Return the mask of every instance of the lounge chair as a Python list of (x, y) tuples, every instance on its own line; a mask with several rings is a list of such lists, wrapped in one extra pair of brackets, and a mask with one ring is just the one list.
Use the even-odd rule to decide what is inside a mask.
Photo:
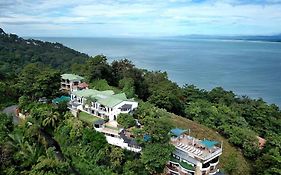
[(188, 150), (191, 152), (193, 152), (195, 149), (193, 146), (192, 149)]

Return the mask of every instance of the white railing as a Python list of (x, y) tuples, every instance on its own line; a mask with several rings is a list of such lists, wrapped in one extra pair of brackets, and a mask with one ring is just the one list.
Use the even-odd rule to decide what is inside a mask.
[(167, 166), (168, 171), (178, 175), (180, 175), (180, 173), (171, 169)]
[(213, 172), (209, 172), (209, 175), (214, 175), (219, 172), (219, 169), (217, 169), (217, 170)]
[(222, 154), (222, 148), (220, 148), (213, 153), (208, 154), (210, 155), (204, 156), (203, 156), (204, 154), (200, 156), (198, 154), (194, 154), (194, 153), (182, 148), (183, 147), (176, 146), (176, 148), (186, 153), (191, 157), (193, 157), (191, 158), (197, 157), (203, 160), (207, 160), (211, 158), (219, 155)]
[(222, 148), (221, 148), (217, 150), (213, 153), (212, 153), (209, 155), (205, 157), (202, 158), (205, 160), (207, 160), (218, 155), (222, 154)]
[(219, 159), (218, 161), (214, 163), (210, 163), (210, 166), (215, 166), (219, 163)]
[[(187, 169), (182, 166), (181, 165), (179, 162), (175, 162), (171, 160), (168, 161), (171, 162), (174, 164), (178, 165), (181, 170), (181, 171), (190, 172), (195, 172), (195, 170), (193, 170)], [(195, 167), (194, 166), (194, 168), (195, 168)]]

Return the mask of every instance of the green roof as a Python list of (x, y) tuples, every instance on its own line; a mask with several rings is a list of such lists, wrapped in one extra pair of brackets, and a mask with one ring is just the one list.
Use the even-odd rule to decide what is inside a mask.
[(52, 100), (52, 103), (58, 104), (59, 103), (66, 101), (66, 102), (70, 101), (70, 97), (68, 96), (62, 96), (57, 98), (56, 98)]
[(123, 101), (128, 100), (126, 97), (125, 93), (115, 94), (114, 93), (112, 90), (102, 91), (100, 91), (92, 89), (84, 89), (86, 90), (77, 91), (73, 92), (73, 94), (79, 97), (90, 98), (91, 100), (96, 99), (98, 103), (99, 103), (105, 106), (112, 107), (116, 106), (117, 105)]
[(63, 74), (61, 75), (62, 79), (67, 79), (71, 81), (76, 80), (83, 80), (84, 78), (78, 75), (74, 74)]

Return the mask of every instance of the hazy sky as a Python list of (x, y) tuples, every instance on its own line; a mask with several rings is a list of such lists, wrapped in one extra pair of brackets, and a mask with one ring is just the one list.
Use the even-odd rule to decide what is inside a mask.
[(196, 34), (219, 35), (254, 35), (261, 34), (268, 35), (281, 33), (281, 0), (0, 0), (0, 25), (7, 33), (15, 33), (21, 36), (74, 36), (78, 37), (99, 36), (166, 36)]

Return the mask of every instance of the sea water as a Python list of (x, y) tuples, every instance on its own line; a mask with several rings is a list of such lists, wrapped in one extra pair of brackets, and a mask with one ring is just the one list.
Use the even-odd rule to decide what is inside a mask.
[(215, 87), (220, 86), (227, 90), (231, 90), (239, 95), (246, 95), (253, 98), (261, 98), (270, 103), (275, 103), (281, 107), (281, 43), (267, 42), (257, 42), (228, 40), (194, 39), (178, 38), (173, 38), (82, 38), (37, 38), (45, 41), (58, 42), (74, 49), (92, 56), (99, 54), (103, 54), (107, 56), (109, 61), (117, 59), (128, 58), (138, 67), (150, 70), (157, 70), (166, 71), (171, 79), (181, 86), (185, 84), (193, 84), (200, 88), (209, 90)]

